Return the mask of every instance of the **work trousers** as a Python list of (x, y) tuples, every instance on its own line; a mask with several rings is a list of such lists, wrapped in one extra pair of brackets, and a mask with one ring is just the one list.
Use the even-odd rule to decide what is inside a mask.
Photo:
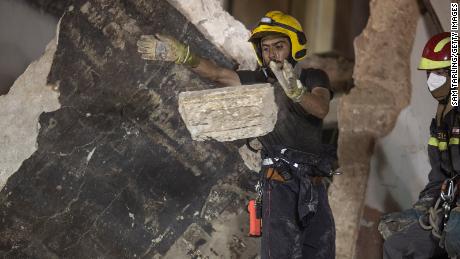
[(439, 239), (432, 236), (431, 231), (422, 229), (418, 221), (414, 221), (412, 224), (403, 230), (393, 234), (384, 242), (383, 255), (383, 259), (435, 259), (448, 258), (444, 250), (439, 247)]
[(294, 177), (284, 182), (273, 180), (266, 180), (263, 186), (262, 227), (262, 235), (261, 258), (266, 259), (331, 259), (335, 259), (335, 227), (332, 212), (329, 205), (326, 186), (321, 180), (319, 183), (310, 183), (306, 190), (307, 196), (305, 200), (310, 200), (317, 199), (317, 203), (315, 203), (315, 212), (309, 214), (301, 219), (299, 216), (299, 206), (308, 206), (308, 204), (299, 201), (299, 195), (300, 185), (305, 183)]

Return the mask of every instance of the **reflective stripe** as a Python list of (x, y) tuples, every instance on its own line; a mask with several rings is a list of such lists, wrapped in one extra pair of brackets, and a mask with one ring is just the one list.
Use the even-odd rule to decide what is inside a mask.
[(274, 164), (273, 160), (270, 158), (265, 158), (267, 159), (263, 159), (262, 164), (263, 165), (270, 165)]
[(460, 145), (460, 138), (450, 138), (449, 143), (449, 145)]
[(451, 38), (449, 37), (447, 37), (443, 39), (437, 43), (434, 49), (434, 52), (438, 52), (442, 50), (446, 44), (449, 44), (447, 43), (451, 42)]
[(444, 151), (447, 150), (448, 147), (447, 142), (443, 141), (441, 142), (439, 142), (439, 144), (438, 148), (440, 151)]
[[(277, 157), (273, 159), (272, 158), (268, 158), (264, 159), (263, 158), (262, 165), (267, 166), (272, 165), (276, 162), (273, 161), (279, 161), (281, 159), (279, 158)], [(283, 161), (290, 165), (295, 167), (296, 168), (300, 167), (298, 163), (293, 163), (281, 158), (282, 162)]]
[(439, 143), (438, 139), (434, 137), (430, 137), (428, 142), (428, 146), (429, 145), (433, 146), (438, 147)]

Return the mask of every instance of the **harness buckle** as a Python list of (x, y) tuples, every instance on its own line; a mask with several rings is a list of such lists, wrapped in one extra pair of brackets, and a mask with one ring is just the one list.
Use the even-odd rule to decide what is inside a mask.
[(451, 179), (447, 179), (443, 185), (441, 192), (441, 197), (444, 202), (449, 204), (453, 202), (456, 190), (455, 184), (454, 182), (454, 178), (449, 178)]

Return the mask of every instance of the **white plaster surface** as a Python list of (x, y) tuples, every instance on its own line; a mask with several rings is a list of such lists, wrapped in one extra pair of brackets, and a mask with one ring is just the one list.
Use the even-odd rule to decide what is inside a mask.
[[(418, 22), (415, 40), (411, 56), (411, 73), (412, 89), (410, 105), (401, 112), (394, 129), (391, 133), (377, 142), (371, 164), (371, 170), (367, 188), (366, 205), (384, 212), (396, 205), (403, 209), (409, 208), (417, 200), (419, 193), (424, 187), (428, 181), (427, 177), (431, 167), (430, 167), (426, 149), (429, 136), (429, 127), (431, 120), (435, 113), (437, 104), (428, 91), (426, 84), (426, 73), (416, 69), (425, 44), (431, 35), (427, 30), (426, 23), (431, 21), (425, 15)], [(444, 29), (449, 29), (450, 7), (450, 1), (444, 0), (431, 2), (439, 17)]]
[(254, 69), (258, 63), (252, 46), (248, 41), (250, 36), (250, 32), (242, 23), (238, 21), (226, 11), (224, 10), (220, 1), (212, 0), (167, 0), (173, 5), (199, 29), (202, 34), (215, 45), (223, 53), (240, 64), (239, 69)]
[(58, 99), (59, 93), (53, 90), (54, 86), (47, 85), (46, 80), (49, 73), (56, 48), (55, 39), (48, 46), (45, 53), (39, 60), (32, 63), (21, 76), (17, 79), (7, 95), (0, 96), (0, 188), (2, 190), (7, 180), (12, 174), (18, 170), (24, 160), (28, 158), (37, 149), (36, 144), (38, 133), (40, 127), (38, 121), (39, 115), (43, 112), (49, 112), (58, 109), (60, 106)]

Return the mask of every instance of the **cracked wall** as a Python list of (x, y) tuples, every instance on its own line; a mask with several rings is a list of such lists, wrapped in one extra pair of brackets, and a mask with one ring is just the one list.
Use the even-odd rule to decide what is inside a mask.
[[(417, 199), (420, 192), (424, 187), (428, 180), (427, 176), (430, 169), (426, 147), (429, 136), (429, 126), (436, 107), (436, 101), (431, 97), (426, 85), (426, 72), (417, 69), (423, 47), (430, 36), (436, 34), (430, 15), (426, 13), (418, 18), (415, 38), (410, 59), (411, 72), (410, 77), (412, 85), (410, 104), (402, 110), (391, 133), (377, 141), (371, 161), (371, 166), (366, 195), (365, 206), (357, 245), (356, 258), (373, 258), (382, 254), (382, 239), (376, 228), (380, 217), (384, 213), (410, 208)], [(430, 1), (444, 28), (449, 28), (450, 19), (450, 0)]]
[(373, 0), (370, 5), (370, 16), (367, 26), (360, 36), (355, 39), (355, 64), (353, 77), (355, 86), (348, 95), (343, 97), (339, 106), (339, 157), (341, 169), (344, 173), (341, 177), (337, 177), (332, 185), (331, 198), (331, 204), (335, 213), (337, 227), (337, 240), (343, 240), (337, 243), (337, 258), (353, 258), (356, 254), (355, 250), (365, 197), (370, 168), (370, 163), (375, 144), (378, 139), (390, 133), (395, 125), (401, 110), (409, 104), (411, 92), (411, 54), (418, 20), (420, 16), (417, 1), (413, 0), (396, 1), (392, 0)]

